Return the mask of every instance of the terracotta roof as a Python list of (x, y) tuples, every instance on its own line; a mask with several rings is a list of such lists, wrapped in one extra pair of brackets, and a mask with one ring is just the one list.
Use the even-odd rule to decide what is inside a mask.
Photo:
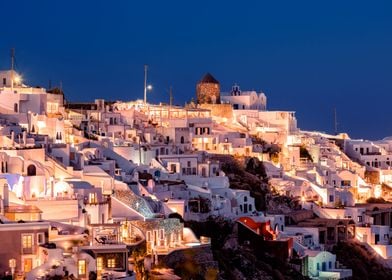
[(5, 212), (8, 213), (42, 213), (42, 212), (37, 206), (33, 205), (16, 205), (14, 206), (8, 206), (4, 207)]
[(201, 79), (199, 83), (208, 83), (219, 84), (219, 81), (214, 78), (210, 73), (206, 73), (202, 79)]

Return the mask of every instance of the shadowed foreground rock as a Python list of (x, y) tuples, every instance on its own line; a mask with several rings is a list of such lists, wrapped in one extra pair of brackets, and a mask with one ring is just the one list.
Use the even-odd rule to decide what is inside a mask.
[(183, 279), (217, 279), (218, 271), (218, 263), (214, 260), (211, 248), (210, 246), (205, 246), (192, 249), (187, 249), (175, 251), (166, 256), (162, 258), (161, 263), (163, 265), (174, 269), (175, 274), (179, 276)]

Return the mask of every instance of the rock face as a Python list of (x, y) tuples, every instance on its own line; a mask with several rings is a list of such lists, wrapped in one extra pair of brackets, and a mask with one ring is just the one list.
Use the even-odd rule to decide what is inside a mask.
[(211, 248), (210, 246), (199, 247), (190, 249), (178, 250), (171, 253), (161, 259), (160, 262), (163, 265), (172, 268), (176, 274), (180, 276), (183, 279), (217, 279), (218, 271), (218, 263), (214, 260)]

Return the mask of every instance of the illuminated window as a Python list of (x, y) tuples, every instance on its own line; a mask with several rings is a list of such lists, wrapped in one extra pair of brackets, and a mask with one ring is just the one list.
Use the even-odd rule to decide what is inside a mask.
[(89, 193), (89, 203), (97, 203), (97, 198), (96, 193)]
[(78, 274), (79, 276), (86, 275), (86, 260), (78, 260)]
[(23, 234), (22, 237), (22, 247), (24, 252), (28, 250), (32, 250), (33, 240), (33, 235), (31, 234)]
[(111, 258), (107, 260), (107, 267), (110, 268), (115, 268), (116, 264), (116, 262), (114, 258)]
[(98, 257), (96, 261), (96, 265), (97, 269), (98, 272), (102, 271), (103, 267), (103, 259), (102, 257)]

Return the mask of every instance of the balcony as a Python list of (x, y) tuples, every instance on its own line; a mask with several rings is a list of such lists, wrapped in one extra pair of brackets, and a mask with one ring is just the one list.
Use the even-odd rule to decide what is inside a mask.
[(26, 248), (22, 248), (22, 255), (29, 255), (34, 254), (35, 250), (35, 248), (34, 248), (35, 246), (31, 246), (33, 247)]

